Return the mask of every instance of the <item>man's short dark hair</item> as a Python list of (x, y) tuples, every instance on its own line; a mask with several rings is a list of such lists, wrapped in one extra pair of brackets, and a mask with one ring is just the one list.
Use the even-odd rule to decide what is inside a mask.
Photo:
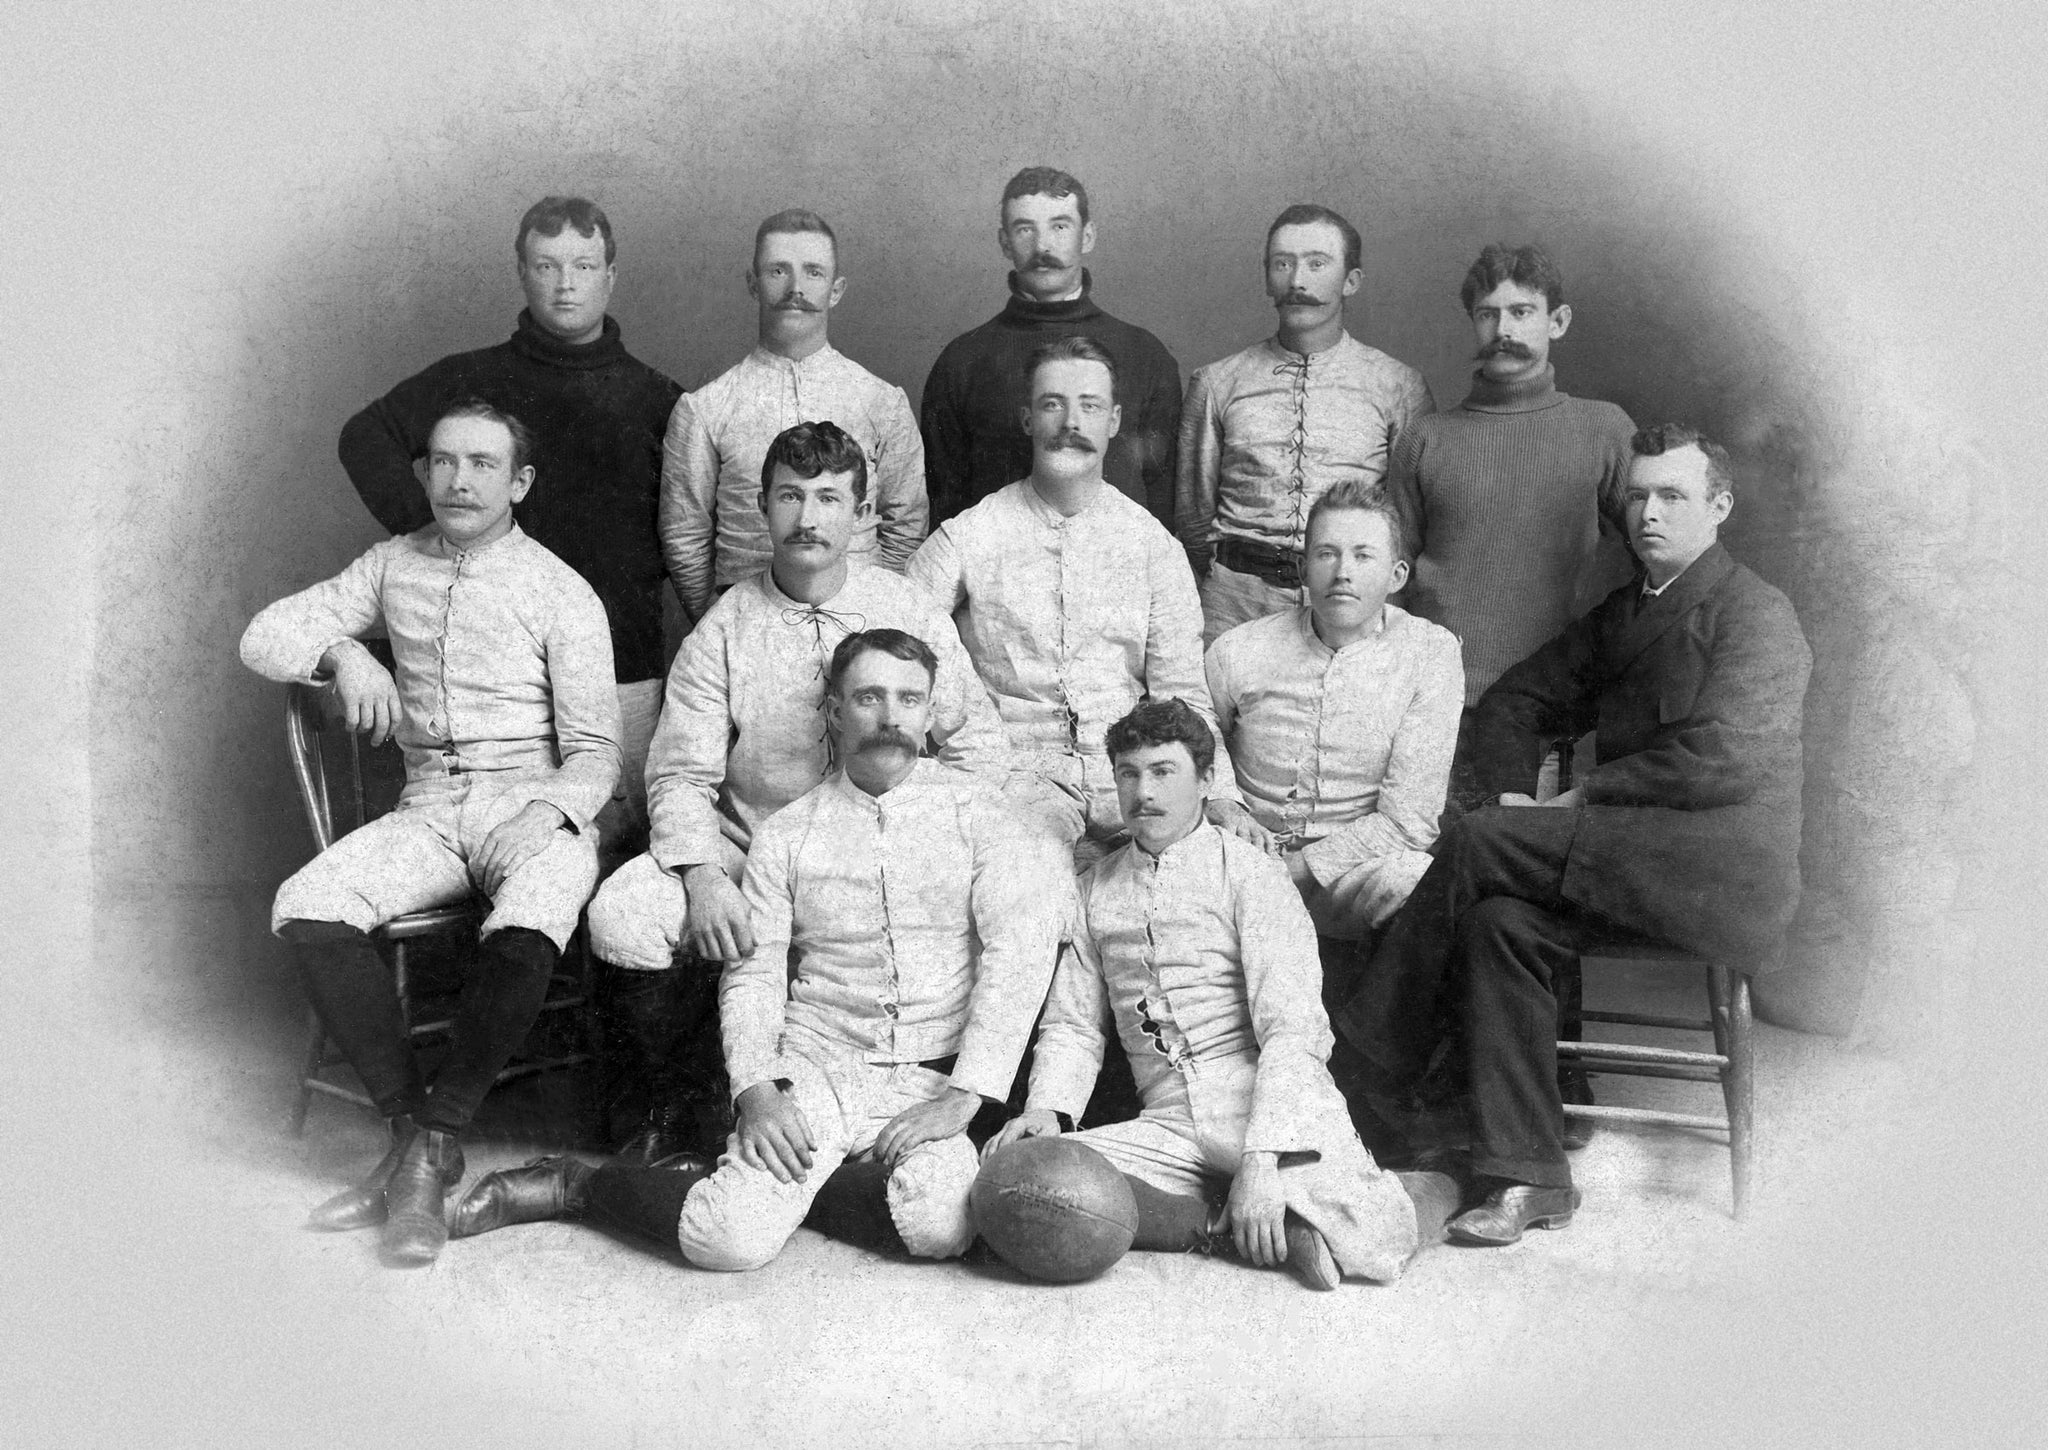
[(1555, 263), (1541, 247), (1533, 244), (1514, 246), (1492, 242), (1486, 246), (1467, 272), (1460, 289), (1461, 304), (1469, 316), (1478, 301), (1507, 281), (1544, 295), (1547, 309), (1553, 312), (1566, 301), (1562, 275)]
[(1117, 372), (1115, 360), (1108, 350), (1091, 337), (1079, 334), (1054, 339), (1040, 345), (1031, 352), (1027, 359), (1024, 374), (1028, 394), (1041, 367), (1051, 362), (1070, 360), (1094, 362), (1104, 366), (1111, 375), (1113, 396), (1115, 391)]
[(999, 203), (999, 214), (1005, 212), (1009, 201), (1032, 195), (1044, 195), (1060, 198), (1071, 196), (1075, 198), (1079, 217), (1083, 225), (1088, 224), (1090, 212), (1087, 194), (1084, 185), (1069, 173), (1052, 167), (1035, 166), (1025, 168), (1016, 173), (1006, 185)]
[(1348, 273), (1362, 266), (1362, 242), (1359, 232), (1346, 218), (1332, 209), (1316, 204), (1301, 203), (1288, 206), (1270, 225), (1266, 235), (1265, 254), (1270, 257), (1273, 236), (1281, 227), (1322, 223), (1334, 226), (1342, 235), (1345, 251), (1345, 269)]
[(1318, 519), (1327, 513), (1343, 510), (1371, 513), (1383, 518), (1396, 556), (1412, 565), (1412, 552), (1401, 516), (1386, 491), (1380, 484), (1357, 478), (1348, 478), (1339, 481), (1323, 492), (1309, 508), (1304, 527), (1304, 544), (1312, 537)]
[(444, 408), (429, 430), (429, 439), (440, 423), (452, 418), (474, 417), (499, 423), (507, 429), (512, 445), (512, 469), (513, 473), (533, 463), (534, 436), (526, 424), (514, 415), (481, 398), (472, 396), (459, 399)]
[(1726, 450), (1697, 429), (1678, 423), (1666, 422), (1646, 426), (1638, 430), (1631, 439), (1632, 455), (1640, 457), (1658, 456), (1688, 446), (1697, 447), (1706, 459), (1707, 496), (1709, 500), (1725, 494), (1732, 499), (1735, 493), (1735, 478), (1730, 457)]
[(817, 213), (799, 208), (790, 208), (778, 212), (762, 221), (756, 231), (753, 255), (757, 263), (761, 245), (769, 235), (780, 234), (813, 233), (823, 235), (832, 246), (835, 273), (838, 262), (836, 233), (827, 221)]
[(860, 444), (833, 422), (800, 422), (777, 435), (770, 445), (763, 460), (761, 479), (764, 493), (771, 485), (778, 466), (787, 468), (800, 478), (811, 479), (827, 474), (850, 474), (856, 502), (864, 502), (867, 495), (867, 462)]
[(579, 197), (549, 196), (531, 206), (522, 218), (515, 236), (515, 257), (524, 264), (524, 239), (531, 232), (546, 237), (558, 236), (567, 226), (584, 237), (601, 236), (604, 242), (605, 258), (608, 265), (615, 260), (616, 248), (611, 226), (604, 212), (594, 203)]
[(1179, 743), (1186, 748), (1198, 774), (1208, 772), (1214, 764), (1215, 736), (1199, 713), (1182, 699), (1170, 697), (1161, 699), (1146, 699), (1107, 729), (1104, 748), (1113, 765), (1121, 755), (1136, 749)]
[(841, 681), (854, 662), (865, 652), (879, 652), (900, 660), (920, 664), (927, 673), (928, 684), (935, 684), (937, 665), (936, 653), (922, 638), (894, 628), (876, 628), (849, 634), (836, 646), (829, 662), (826, 677), (826, 690), (836, 696)]

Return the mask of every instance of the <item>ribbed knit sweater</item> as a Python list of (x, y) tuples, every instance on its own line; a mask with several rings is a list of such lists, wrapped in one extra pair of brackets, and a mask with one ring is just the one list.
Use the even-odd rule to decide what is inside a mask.
[(1011, 273), (1011, 296), (1002, 313), (952, 340), (940, 353), (926, 381), (920, 408), (931, 529), (1031, 472), (1032, 446), (1020, 420), (1029, 395), (1024, 368), (1038, 346), (1058, 338), (1088, 335), (1114, 358), (1121, 426), (1104, 455), (1103, 477), (1171, 530), (1182, 391), (1177, 362), (1154, 334), (1105, 313), (1091, 298), (1092, 279), (1084, 268), (1082, 295), (1069, 301), (1042, 303), (1023, 295)]
[(582, 576), (601, 599), (609, 620), (618, 683), (659, 678), (664, 672), (661, 585), (665, 570), (657, 527), (664, 430), (681, 391), (676, 383), (625, 351), (616, 320), (606, 318), (601, 339), (587, 344), (569, 344), (547, 333), (523, 310), (512, 338), (495, 346), (446, 357), (398, 385), (346, 422), (339, 441), (340, 460), (368, 509), (387, 530), (403, 535), (431, 521), (431, 509), (412, 469), (444, 407), (466, 396), (476, 396), (519, 417), (535, 435), (535, 483), (514, 512), (523, 529)]
[(1629, 461), (1633, 423), (1624, 411), (1611, 403), (1573, 398), (1557, 390), (1548, 367), (1540, 378), (1504, 387), (1476, 373), (1472, 391), (1458, 407), (1417, 418), (1399, 434), (1386, 486), (1407, 525), (1416, 565), (1400, 602), (1411, 612), (1448, 628), (1461, 638), (1468, 707), (1505, 670), (1533, 652), (1630, 576), (1628, 557), (1612, 522), (1602, 527), (1602, 500), (1618, 502)]

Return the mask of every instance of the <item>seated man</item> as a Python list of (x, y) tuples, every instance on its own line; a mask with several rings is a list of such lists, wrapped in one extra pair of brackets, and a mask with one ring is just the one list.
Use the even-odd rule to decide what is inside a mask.
[(650, 1161), (682, 1146), (675, 1063), (679, 1042), (710, 1006), (701, 973), (671, 974), (679, 946), (707, 961), (732, 962), (751, 955), (757, 942), (739, 888), (748, 846), (762, 821), (818, 784), (833, 764), (826, 726), (825, 668), (837, 643), (855, 631), (887, 626), (924, 639), (940, 661), (929, 717), (932, 740), (945, 764), (988, 773), (1000, 785), (1010, 762), (1002, 727), (950, 621), (925, 592), (890, 570), (849, 567), (846, 550), (871, 509), (865, 451), (833, 422), (816, 422), (787, 428), (770, 443), (761, 470), (760, 505), (773, 542), (771, 565), (721, 595), (686, 639), (670, 670), (663, 713), (649, 753), (650, 849), (608, 878), (588, 913), (593, 951), (610, 968), (609, 996), (624, 1020), (650, 1087), (652, 1113), (629, 1149)]
[[(1210, 707), (1201, 673), (1200, 602), (1183, 552), (1157, 520), (1105, 481), (1102, 464), (1122, 417), (1115, 402), (1116, 366), (1106, 351), (1087, 337), (1067, 337), (1040, 346), (1027, 365), (1030, 403), (1019, 419), (1032, 444), (1032, 472), (944, 523), (921, 547), (908, 572), (956, 619), (961, 637), (1009, 732), (1020, 770), (1034, 775), (1030, 814), (1050, 834), (1074, 849), (1078, 865), (1095, 860), (1123, 832), (1102, 741), (1108, 725), (1145, 697), (1183, 697), (1206, 716)], [(1213, 810), (1217, 819), (1264, 840), (1226, 770)]]
[[(829, 712), (841, 768), (759, 828), (744, 881), (757, 946), (725, 970), (721, 987), (725, 1051), (739, 1122), (717, 1167), (590, 1166), (556, 1157), (484, 1178), (455, 1211), (456, 1237), (540, 1218), (584, 1216), (680, 1249), (698, 1267), (738, 1271), (763, 1266), (778, 1254), (830, 1177), (845, 1210), (829, 1228), (863, 1246), (936, 1259), (962, 1254), (974, 1238), (967, 1200), (978, 1165), (964, 1131), (984, 1102), (1005, 1098), (1073, 913), (1071, 876), (1044, 844), (1014, 828), (997, 784), (920, 759), (937, 665), (933, 651), (915, 636), (886, 628), (849, 635), (834, 649), (828, 679)], [(833, 1171), (850, 1158), (862, 1172)]]
[[(1378, 1168), (1358, 1139), (1325, 1064), (1333, 1041), (1318, 996), (1319, 969), (1313, 927), (1279, 865), (1255, 847), (1204, 822), (1203, 800), (1215, 777), (1213, 735), (1185, 701), (1147, 701), (1111, 727), (1108, 736), (1120, 804), (1133, 839), (1082, 878), (1083, 931), (1057, 970), (1038, 1039), (1026, 1109), (989, 1146), (1069, 1128), (1087, 1100), (1104, 1053), (1106, 1020), (1128, 1056), (1144, 1106), (1136, 1120), (1083, 1130), (1076, 1136), (1125, 1173), (1139, 1207), (1135, 1248), (1177, 1251), (1231, 1246), (1257, 1264), (1285, 1263), (1312, 1288), (1335, 1289), (1342, 1271), (1382, 1281), (1396, 1279), (1420, 1246), (1436, 1242), (1456, 1201), (1455, 1184), (1442, 1174), (1393, 1175)], [(1229, 1194), (1219, 1213), (1210, 1204), (1227, 1181)]]
[(1363, 941), (1398, 908), (1427, 867), (1444, 801), (1462, 705), (1463, 677), (1457, 638), (1386, 601), (1408, 573), (1400, 519), (1380, 488), (1355, 479), (1334, 484), (1307, 511), (1304, 581), (1309, 603), (1236, 626), (1216, 641), (1205, 658), (1209, 689), (1248, 808), (1272, 836), (1321, 936), (1344, 941)]
[[(1799, 891), (1802, 702), (1812, 659), (1789, 601), (1726, 554), (1716, 537), (1734, 502), (1726, 453), (1694, 431), (1666, 424), (1637, 432), (1622, 502), (1639, 575), (1562, 634), (1501, 676), (1481, 699), (1475, 718), (1476, 766), (1499, 804), (1460, 818), (1443, 836), (1436, 859), (1378, 944), (1358, 989), (1334, 1020), (1358, 1060), (1343, 1063), (1346, 1092), (1375, 1111), (1412, 1091), (1437, 1047), (1439, 1000), (1446, 995), (1463, 1037), (1474, 1190), (1484, 1201), (1452, 1222), (1453, 1235), (1480, 1244), (1513, 1243), (1528, 1226), (1564, 1227), (1580, 1203), (1563, 1150), (1556, 1071), (1557, 981), (1575, 968), (1581, 942), (1620, 928), (1747, 968), (1762, 965), (1792, 917)], [(1575, 788), (1540, 805), (1531, 797), (1548, 741), (1596, 728), (1597, 765)]]
[[(386, 1222), (386, 1250), (402, 1261), (431, 1261), (444, 1242), (443, 1195), (464, 1170), (457, 1138), (528, 1031), (598, 873), (593, 817), (610, 799), (620, 762), (618, 703), (606, 613), (589, 584), (515, 525), (511, 508), (534, 483), (529, 434), (516, 419), (482, 402), (451, 406), (430, 430), (426, 487), (435, 523), (376, 545), (338, 576), (266, 607), (250, 624), (240, 645), (244, 663), (274, 681), (331, 679), (348, 726), (403, 746), (407, 781), (397, 809), (348, 834), (284, 883), (274, 901), (273, 930), (293, 944), (300, 977), (317, 1014), (390, 1124), (392, 1147), (368, 1179), (313, 1211), (316, 1227), (349, 1228)], [(460, 901), (479, 891), (492, 901), (482, 928), (482, 957), (464, 983), (446, 1058), (431, 1087), (422, 1080), (391, 977), (367, 933), (404, 913)], [(397, 681), (356, 641), (381, 621), (390, 635)]]

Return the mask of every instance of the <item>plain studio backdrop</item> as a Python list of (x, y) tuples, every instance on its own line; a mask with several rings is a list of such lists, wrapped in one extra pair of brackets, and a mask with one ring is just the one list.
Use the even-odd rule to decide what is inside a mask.
[[(4, 1415), (100, 1395), (133, 1404), (142, 1439), (199, 1438), (214, 1400), (289, 1404), (320, 1368), (271, 1331), (285, 1314), (180, 1166), (191, 1126), (244, 1116), (247, 1083), (277, 1077), (298, 1009), (265, 926), (269, 894), (307, 850), (280, 743), (277, 690), (240, 668), (234, 642), (255, 608), (336, 571), (378, 536), (333, 457), (337, 428), (362, 403), (442, 354), (501, 341), (518, 311), (512, 226), (547, 191), (596, 198), (619, 236), (615, 314), (633, 353), (694, 388), (751, 347), (755, 317), (740, 278), (759, 217), (803, 205), (835, 223), (850, 284), (832, 342), (915, 397), (940, 346), (1003, 304), (995, 199), (1018, 166), (1057, 164), (1089, 185), (1100, 241), (1090, 261), (1099, 302), (1159, 335), (1187, 371), (1271, 332), (1258, 261), (1265, 223), (1291, 201), (1332, 204), (1364, 232), (1366, 277), (1351, 330), (1424, 371), (1444, 406), (1464, 395), (1471, 338), (1455, 292), (1484, 242), (1541, 240), (1561, 262), (1577, 318), (1555, 356), (1564, 389), (1707, 427), (1735, 449), (1743, 490), (1725, 539), (1796, 602), (1818, 658), (1808, 709), (1807, 903), (1765, 1010), (1926, 1064), (1925, 1121), (1844, 1125), (1826, 1212), (1753, 1244), (1769, 1294), (1620, 1361), (1609, 1424), (1656, 1412), (1654, 1356), (1741, 1387), (1762, 1440), (1784, 1406), (1821, 1404), (1846, 1435), (1913, 1438), (2032, 1415), (2012, 1374), (2032, 1336), (2007, 1330), (2031, 1284), (2003, 1254), (2040, 1237), (2019, 1159), (2038, 1141), (2034, 957), (2020, 921), (2039, 886), (2032, 710), (2040, 702), (2039, 338), (2043, 123), (2035, 7), (1981, 3), (1890, 16), (1847, 5), (1180, 4), (750, 3), (124, 7), (33, 4), (8, 27), (6, 312), (5, 905), (12, 970), (4, 1076), (15, 1205)], [(1559, 1331), (1569, 1353), (1600, 1362), (1627, 1328), (1601, 1321)]]

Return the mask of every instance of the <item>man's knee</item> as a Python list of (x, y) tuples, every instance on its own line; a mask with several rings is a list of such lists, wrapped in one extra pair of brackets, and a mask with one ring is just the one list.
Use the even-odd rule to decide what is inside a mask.
[(798, 1184), (781, 1184), (763, 1170), (752, 1169), (729, 1159), (717, 1172), (693, 1189), (684, 1203), (678, 1227), (678, 1244), (685, 1258), (698, 1267), (719, 1272), (745, 1272), (765, 1266), (777, 1257), (802, 1219), (809, 1197)]
[(1557, 936), (1555, 917), (1536, 904), (1513, 897), (1491, 895), (1473, 904), (1462, 916), (1457, 927), (1469, 961), (1475, 959), (1499, 966), (1519, 966), (1547, 987), (1551, 976), (1548, 954), (1526, 949), (1533, 943), (1549, 941)]
[(380, 924), (377, 909), (361, 892), (347, 888), (317, 857), (281, 885), (273, 903), (272, 932), (289, 940), (308, 940), (305, 936), (286, 937), (286, 927), (337, 927), (366, 933)]
[(973, 1146), (963, 1134), (919, 1146), (898, 1163), (889, 1178), (886, 1193), (891, 1217), (908, 1252), (915, 1257), (942, 1259), (963, 1255), (975, 1237), (969, 1201), (979, 1162)]
[(627, 862), (605, 882), (589, 905), (587, 916), (592, 950), (602, 960), (629, 969), (657, 971), (672, 967), (675, 945), (681, 938), (688, 901), (679, 880), (659, 866), (651, 856), (643, 854)]

